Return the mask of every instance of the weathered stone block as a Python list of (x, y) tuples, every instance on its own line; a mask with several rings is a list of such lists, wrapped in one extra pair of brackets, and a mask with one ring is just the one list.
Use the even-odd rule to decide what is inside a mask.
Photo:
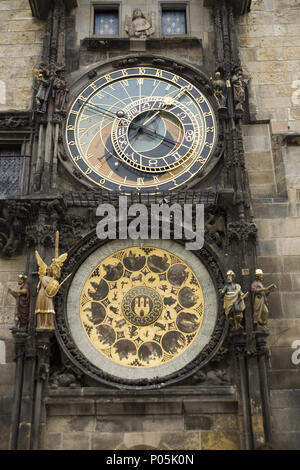
[(210, 414), (229, 413), (231, 414), (236, 412), (237, 408), (237, 402), (232, 401), (224, 402), (221, 401), (217, 402), (199, 402), (185, 401), (184, 406), (185, 413), (190, 414), (203, 414), (207, 413)]
[(258, 256), (257, 259), (257, 267), (258, 267), (263, 270), (264, 273), (280, 273), (284, 271), (283, 268), (283, 261), (282, 259), (275, 256)]
[(96, 418), (92, 416), (75, 416), (70, 417), (66, 416), (67, 417), (52, 417), (47, 419), (47, 432), (51, 433), (60, 432), (94, 432), (96, 423)]
[(214, 422), (211, 416), (205, 415), (186, 415), (184, 419), (185, 425), (185, 429), (188, 430), (208, 430), (213, 429), (214, 425)]
[(62, 448), (62, 434), (59, 432), (48, 432), (46, 435), (44, 450), (61, 450)]
[(270, 371), (270, 388), (273, 389), (277, 390), (292, 389), (297, 389), (299, 388), (300, 378), (300, 369), (296, 370), (276, 371)]
[(285, 408), (300, 408), (300, 389), (295, 389), (297, 390), (272, 390), (270, 396), (270, 400), (273, 411), (274, 410), (278, 408), (280, 409)]
[(246, 165), (249, 172), (250, 171), (257, 172), (261, 170), (269, 170), (271, 171), (273, 167), (272, 164), (272, 156), (270, 152), (249, 152), (245, 154)]
[(219, 431), (236, 431), (238, 428), (238, 418), (237, 414), (216, 414), (214, 418), (214, 430)]
[(271, 359), (270, 357), (271, 365), (272, 369), (277, 370), (283, 369), (285, 370), (290, 369), (294, 369), (298, 370), (299, 369), (299, 365), (293, 364), (292, 359), (292, 355), (294, 351), (295, 350), (290, 347), (272, 347), (271, 352)]
[(78, 432), (73, 432), (69, 433), (63, 433), (62, 436), (62, 450), (90, 450), (91, 446), (90, 445), (90, 435), (86, 433)]
[(300, 293), (294, 292), (292, 293), (282, 293), (282, 305), (285, 317), (300, 318), (300, 313), (299, 309), (300, 301)]
[(125, 401), (121, 403), (108, 403), (98, 402), (96, 406), (97, 406), (97, 415), (140, 415), (169, 414), (182, 414), (182, 409), (183, 407), (182, 402), (145, 402), (147, 401), (139, 402), (138, 401), (132, 402), (127, 402)]
[(152, 432), (158, 429), (161, 431), (176, 430), (184, 431), (184, 423), (183, 416), (161, 416), (132, 416), (124, 418), (124, 416), (113, 416), (109, 417), (107, 416), (97, 417), (96, 432), (136, 432), (140, 431), (145, 432)]
[(285, 408), (283, 409), (277, 409), (273, 411), (273, 425), (275, 429), (288, 430), (292, 432), (300, 432), (300, 408)]
[(15, 364), (13, 363), (10, 363), (6, 364), (0, 364), (0, 385), (12, 385), (14, 384), (15, 372)]
[(240, 439), (238, 433), (228, 433), (209, 431), (202, 431), (201, 434), (201, 446), (203, 450), (238, 450), (240, 447)]
[(300, 446), (300, 432), (287, 432), (283, 431), (280, 427), (280, 431), (276, 430), (273, 434), (272, 438), (273, 448), (277, 450), (299, 450)]
[(48, 414), (50, 416), (61, 416), (76, 415), (74, 416), (82, 415), (86, 415), (91, 416), (95, 415), (95, 405), (93, 401), (85, 401), (83, 402), (78, 402), (74, 401), (71, 403), (60, 403), (52, 404), (52, 403), (47, 406)]

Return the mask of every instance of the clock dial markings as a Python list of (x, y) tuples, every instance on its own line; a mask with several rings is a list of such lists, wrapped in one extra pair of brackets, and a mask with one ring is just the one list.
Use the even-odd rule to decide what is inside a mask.
[[(207, 161), (213, 149), (216, 138), (216, 123), (212, 109), (206, 98), (188, 81), (168, 71), (147, 67), (134, 67), (114, 72), (96, 80), (85, 89), (75, 101), (69, 113), (66, 130), (68, 146), (73, 160), (88, 179), (108, 189), (123, 190), (140, 187), (145, 190), (169, 190), (189, 180)], [(126, 112), (121, 120), (117, 115), (118, 111)], [(122, 137), (127, 137), (127, 144)], [(83, 167), (84, 160), (88, 166)]]

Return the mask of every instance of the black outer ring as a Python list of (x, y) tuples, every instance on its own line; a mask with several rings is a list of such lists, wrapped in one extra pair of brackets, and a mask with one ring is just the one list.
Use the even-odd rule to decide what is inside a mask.
[[(181, 369), (168, 375), (164, 379), (160, 378), (130, 380), (126, 380), (104, 372), (92, 364), (83, 354), (78, 348), (71, 335), (68, 325), (66, 314), (66, 305), (68, 293), (72, 280), (77, 270), (85, 259), (95, 250), (108, 242), (99, 240), (95, 232), (94, 230), (71, 250), (63, 268), (63, 274), (72, 272), (72, 275), (59, 291), (56, 297), (56, 336), (59, 346), (75, 368), (92, 379), (110, 386), (128, 389), (157, 389), (181, 381), (193, 374), (198, 370), (206, 365), (217, 353), (220, 349), (226, 337), (228, 331), (228, 327), (223, 310), (222, 299), (219, 300), (217, 319), (213, 333), (209, 342), (195, 359)], [(224, 283), (224, 270), (220, 268), (221, 264), (216, 258), (209, 247), (205, 246), (199, 251), (193, 253), (201, 260), (209, 272), (214, 284), (216, 290), (222, 288)], [(184, 244), (184, 241), (178, 244)]]
[[(83, 72), (79, 71), (73, 72), (68, 78), (68, 82), (71, 83), (69, 93), (69, 107), (80, 94), (87, 86), (95, 81), (95, 77), (104, 75), (120, 68), (139, 66), (144, 66), (157, 67), (177, 74), (189, 81), (204, 94), (212, 107), (214, 112), (216, 123), (216, 138), (214, 147), (208, 162), (192, 179), (180, 186), (181, 191), (188, 187), (193, 187), (193, 181), (198, 182), (206, 177), (213, 169), (221, 158), (223, 149), (218, 140), (221, 128), (218, 113), (217, 104), (213, 96), (213, 90), (211, 81), (207, 75), (199, 68), (193, 65), (162, 56), (147, 54), (140, 55), (129, 55), (93, 65)], [(60, 161), (63, 166), (77, 182), (90, 189), (96, 189), (96, 185), (81, 175), (76, 176), (76, 167), (70, 157), (65, 160), (59, 156)], [(66, 137), (66, 131), (65, 127), (62, 134), (65, 149), (68, 156)], [(89, 79), (89, 75), (94, 77)]]

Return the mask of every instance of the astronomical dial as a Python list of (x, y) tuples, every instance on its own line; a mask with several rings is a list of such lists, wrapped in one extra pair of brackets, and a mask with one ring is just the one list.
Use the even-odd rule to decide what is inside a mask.
[(88, 340), (99, 353), (120, 365), (135, 368), (146, 368), (166, 364), (187, 351), (198, 336), (204, 316), (204, 298), (200, 282), (188, 265), (179, 258), (166, 250), (150, 247), (130, 247), (125, 250), (121, 250), (104, 259), (90, 274), (81, 293), (80, 304), (81, 323)]
[(109, 190), (126, 192), (135, 191), (167, 191), (187, 183), (208, 161), (213, 151), (216, 140), (216, 119), (210, 102), (197, 88), (185, 79), (171, 72), (151, 67), (134, 67), (115, 71), (97, 79), (85, 88), (73, 103), (68, 115), (66, 129), (66, 142), (71, 157), (76, 166), (89, 180), (97, 185)]

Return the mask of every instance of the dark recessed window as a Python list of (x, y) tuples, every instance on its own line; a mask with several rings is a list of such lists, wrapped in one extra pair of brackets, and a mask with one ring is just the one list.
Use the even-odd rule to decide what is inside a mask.
[(103, 35), (105, 36), (110, 35), (119, 35), (119, 19), (118, 10), (95, 10), (94, 17), (94, 35)]
[(183, 35), (187, 34), (186, 10), (187, 9), (181, 10), (168, 10), (162, 10), (162, 35)]
[(16, 147), (0, 148), (0, 195), (17, 194), (19, 190), (20, 175), (22, 168), (22, 164), (23, 158), (21, 158), (20, 148)]

